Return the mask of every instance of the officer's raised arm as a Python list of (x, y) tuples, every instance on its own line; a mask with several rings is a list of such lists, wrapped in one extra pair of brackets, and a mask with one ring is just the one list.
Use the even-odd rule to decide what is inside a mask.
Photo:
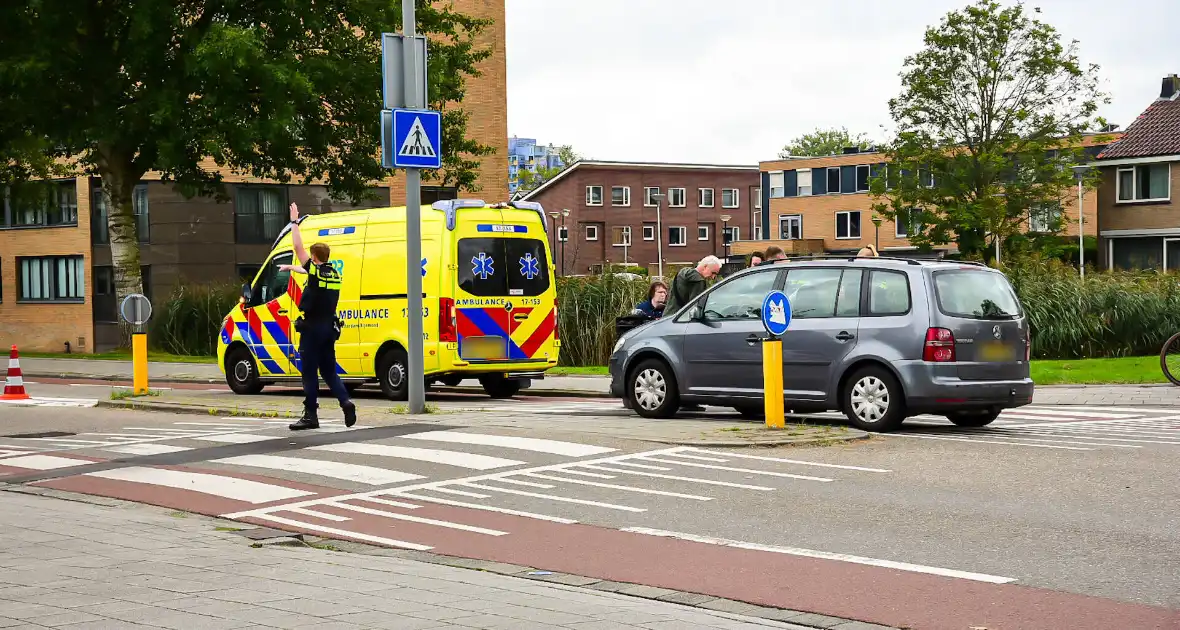
[[(307, 264), (309, 257), (302, 240), (300, 229), (298, 222), (299, 216), (299, 211), (296, 203), (292, 202), (290, 205), (290, 215), (292, 239), (296, 262), (302, 265)], [(300, 272), (305, 274), (305, 271)]]

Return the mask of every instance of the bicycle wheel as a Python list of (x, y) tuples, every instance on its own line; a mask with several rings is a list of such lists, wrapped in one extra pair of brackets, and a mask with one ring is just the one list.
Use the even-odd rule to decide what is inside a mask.
[(1161, 350), (1160, 355), (1160, 361), (1161, 369), (1165, 377), (1174, 385), (1180, 386), (1180, 332), (1168, 339)]

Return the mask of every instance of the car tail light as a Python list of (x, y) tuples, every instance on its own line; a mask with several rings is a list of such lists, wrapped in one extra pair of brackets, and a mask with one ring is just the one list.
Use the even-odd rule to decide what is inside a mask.
[(554, 321), (554, 340), (560, 340), (560, 337), (558, 321), (558, 302), (556, 296), (554, 299), (553, 315)]
[(1025, 342), (1026, 348), (1025, 359), (1028, 363), (1031, 359), (1031, 337), (1026, 337)]
[(438, 335), (440, 342), (457, 342), (457, 337), (456, 324), (453, 298), (439, 297)]
[(950, 330), (943, 328), (932, 328), (927, 329), (923, 355), (923, 360), (930, 362), (956, 362), (954, 334)]

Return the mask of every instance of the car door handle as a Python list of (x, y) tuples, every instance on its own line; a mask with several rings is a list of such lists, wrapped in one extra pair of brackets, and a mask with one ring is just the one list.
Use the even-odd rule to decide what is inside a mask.
[(746, 339), (746, 343), (750, 346), (755, 346), (761, 341), (761, 337), (755, 334), (749, 334)]
[(853, 340), (856, 336), (846, 331), (842, 331), (835, 336), (836, 340), (845, 341)]

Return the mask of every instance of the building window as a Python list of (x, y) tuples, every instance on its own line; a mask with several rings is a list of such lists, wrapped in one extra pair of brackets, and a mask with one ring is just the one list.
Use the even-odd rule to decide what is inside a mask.
[(841, 179), (840, 175), (841, 169), (837, 168), (827, 168), (826, 171), (827, 189), (827, 193), (832, 194), (840, 192), (840, 187)]
[(856, 192), (869, 192), (870, 165), (858, 165), (856, 168)]
[(586, 241), (598, 241), (598, 227), (595, 225), (586, 225)]
[[(118, 306), (114, 270), (113, 266), (93, 266), (92, 271), (93, 299), (92, 305), (95, 321), (103, 323), (119, 323)], [(141, 280), (144, 295), (151, 300), (151, 266), (140, 266)], [(253, 278), (253, 274), (244, 280), (249, 283)], [(253, 266), (256, 271), (259, 266)]]
[[(97, 186), (92, 190), (91, 227), (92, 244), (109, 244), (109, 207), (107, 195), (103, 191), (101, 186)], [(135, 221), (137, 237), (140, 243), (148, 243), (150, 239), (150, 217), (146, 184), (133, 188), (132, 202), (133, 216)]]
[(655, 240), (655, 225), (644, 225), (642, 229), (643, 240), (648, 241)]
[(240, 264), (236, 266), (239, 279), (246, 283), (252, 283), (261, 269), (261, 265), (253, 264)]
[(85, 272), (82, 256), (64, 256), (60, 257), (17, 257), (19, 293), (19, 302), (52, 302), (56, 301), (81, 302), (85, 301)]
[(558, 233), (559, 241), (564, 242), (568, 241), (568, 228), (563, 226), (558, 229)]
[(686, 207), (686, 189), (681, 187), (682, 188), (669, 188), (668, 193), (669, 207)]
[(621, 206), (623, 207), (630, 206), (630, 188), (623, 186), (614, 186), (612, 189), (612, 206)]
[(713, 188), (701, 188), (699, 191), (699, 207), (704, 208), (710, 208), (714, 207), (715, 201), (715, 194)]
[(698, 225), (698, 241), (709, 241), (709, 234), (710, 230), (708, 225)]
[(836, 239), (859, 239), (861, 236), (861, 211), (844, 211), (836, 213)]
[(740, 239), (740, 228), (735, 226), (733, 227), (723, 228), (723, 244), (729, 244)]
[(761, 199), (761, 187), (755, 187), (753, 190), (753, 205), (754, 209), (759, 210), (762, 208)]
[(669, 245), (674, 246), (686, 246), (687, 232), (686, 227), (680, 226), (674, 226), (668, 228)]
[(789, 240), (798, 240), (802, 238), (802, 215), (786, 215), (780, 217), (780, 233), (779, 238)]
[(1043, 204), (1038, 204), (1029, 210), (1029, 232), (1040, 233), (1053, 232), (1060, 228), (1062, 213), (1062, 209), (1059, 203), (1047, 203)]
[(77, 206), (76, 185), (74, 180), (56, 182), (30, 182), (4, 189), (4, 207), (0, 209), (0, 227), (30, 227), (73, 226), (77, 225)]
[(736, 189), (727, 188), (723, 190), (722, 208), (738, 208), (740, 200), (739, 191)]
[(585, 202), (587, 206), (601, 206), (603, 203), (603, 186), (593, 185), (591, 186), (586, 186), (586, 198)]
[(780, 171), (778, 172), (771, 172), (769, 176), (770, 194), (771, 198), (780, 198), (785, 196), (785, 173)]
[(236, 236), (238, 243), (249, 244), (272, 244), (282, 229), (288, 222), (289, 213), (287, 208), (285, 187), (268, 187), (244, 186), (237, 189), (235, 208)]
[(612, 242), (613, 246), (618, 247), (631, 246), (631, 226), (617, 226), (612, 228)]
[(1117, 169), (1117, 202), (1148, 201), (1166, 201), (1170, 199), (1170, 163), (1156, 163)]
[(812, 173), (811, 169), (799, 169), (797, 172), (797, 178), (798, 196), (808, 196), (812, 195)]
[(645, 207), (657, 207), (657, 202), (655, 197), (660, 191), (660, 187), (645, 187), (644, 192), (645, 193), (644, 202)]

